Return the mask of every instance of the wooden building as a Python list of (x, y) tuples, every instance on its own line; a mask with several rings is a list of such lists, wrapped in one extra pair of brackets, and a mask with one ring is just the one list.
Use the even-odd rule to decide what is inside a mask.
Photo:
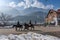
[(55, 10), (51, 9), (51, 11), (50, 9), (46, 17), (45, 21), (50, 24), (52, 23), (53, 24), (57, 25), (58, 24), (57, 17), (57, 12)]

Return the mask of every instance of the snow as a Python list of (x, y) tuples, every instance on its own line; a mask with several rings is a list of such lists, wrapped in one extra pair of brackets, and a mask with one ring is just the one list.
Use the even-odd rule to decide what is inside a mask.
[(9, 29), (13, 27), (12, 25), (10, 26), (3, 26), (5, 27), (0, 26), (1, 29), (5, 28), (3, 29)]
[(5, 35), (0, 35), (0, 40), (60, 40), (60, 38), (48, 35), (44, 35), (36, 33), (30, 32), (29, 32), (26, 34), (15, 35), (11, 34), (7, 36)]

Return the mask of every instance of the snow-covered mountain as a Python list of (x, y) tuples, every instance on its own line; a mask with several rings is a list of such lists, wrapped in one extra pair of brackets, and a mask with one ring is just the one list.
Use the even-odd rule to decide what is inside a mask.
[(11, 20), (16, 20), (14, 21), (20, 20), (18, 21), (26, 22), (30, 20), (32, 20), (34, 22), (35, 21), (40, 22), (44, 22), (44, 20), (49, 10), (45, 9), (44, 9), (33, 7), (28, 8), (23, 10), (19, 10), (15, 8), (13, 8), (6, 6), (8, 7), (4, 6), (6, 7), (0, 7), (0, 11), (6, 14), (8, 14), (14, 16)]
[(36, 22), (34, 21), (40, 22), (44, 22), (44, 20), (47, 14), (46, 12), (38, 11), (36, 12), (34, 12), (24, 16), (17, 16), (13, 18), (12, 19), (16, 21), (17, 20), (19, 20), (23, 22), (27, 22), (31, 20), (33, 21), (31, 22)]

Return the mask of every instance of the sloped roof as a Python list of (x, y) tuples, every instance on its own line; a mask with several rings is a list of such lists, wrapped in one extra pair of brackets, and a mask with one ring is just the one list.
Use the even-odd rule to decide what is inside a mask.
[(57, 12), (55, 10), (51, 9), (50, 9), (46, 17), (47, 18), (51, 11), (52, 12)]

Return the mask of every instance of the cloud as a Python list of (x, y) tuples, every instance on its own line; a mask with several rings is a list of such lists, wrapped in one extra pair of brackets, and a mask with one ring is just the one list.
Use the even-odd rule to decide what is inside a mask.
[(48, 5), (44, 5), (43, 3), (36, 0), (35, 0), (33, 4), (32, 3), (32, 7), (34, 7), (46, 9), (53, 9), (54, 6), (52, 4)]
[(16, 6), (15, 2), (11, 2), (7, 5), (13, 8), (17, 7)]
[(35, 0), (33, 4), (31, 5), (32, 7), (43, 8), (45, 7), (43, 3), (41, 2), (37, 2), (39, 1)]
[(23, 8), (27, 8), (31, 7), (32, 2), (31, 1), (33, 0), (24, 0), (25, 2), (25, 7)]
[(45, 5), (41, 2), (40, 2), (37, 0), (25, 0), (21, 2), (20, 2), (17, 4), (14, 2), (9, 3), (9, 6), (14, 8), (15, 7), (23, 7), (25, 9), (31, 7), (35, 7), (45, 9), (53, 9), (54, 7), (54, 5), (50, 4), (52, 5)]
[(44, 8), (47, 9), (53, 9), (55, 7), (52, 5), (48, 5)]
[(24, 2), (21, 2), (16, 5), (19, 7), (25, 6)]

